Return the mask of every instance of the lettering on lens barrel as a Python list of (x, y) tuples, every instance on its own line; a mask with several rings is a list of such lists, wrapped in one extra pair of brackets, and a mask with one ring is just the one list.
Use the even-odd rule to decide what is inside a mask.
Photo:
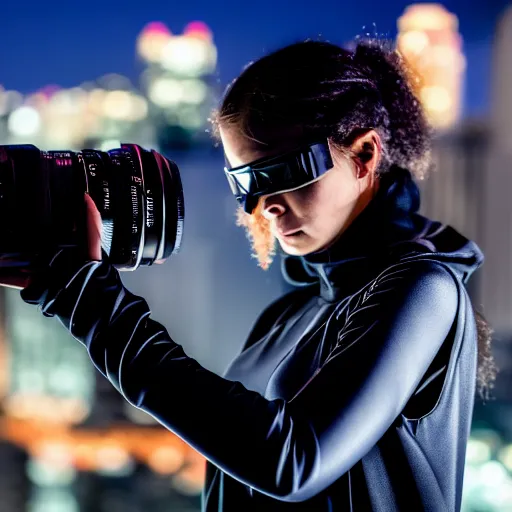
[(146, 222), (146, 226), (150, 228), (153, 227), (154, 223), (154, 209), (152, 193), (150, 190), (147, 190), (146, 201), (147, 209)]
[[(137, 192), (137, 188), (133, 185), (132, 184), (131, 189), (132, 210), (134, 217), (135, 218), (136, 218), (140, 215), (139, 212), (138, 205)], [(134, 220), (132, 223), (132, 232), (133, 234), (137, 233), (138, 229), (137, 222)]]
[(105, 211), (109, 211), (110, 209), (110, 190), (107, 181), (103, 180), (102, 185), (103, 183), (103, 210)]

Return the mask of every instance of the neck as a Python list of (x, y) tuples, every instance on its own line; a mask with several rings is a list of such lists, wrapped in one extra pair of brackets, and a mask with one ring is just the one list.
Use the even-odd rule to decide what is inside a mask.
[(322, 296), (328, 300), (333, 300), (336, 294), (336, 288), (341, 281), (345, 290), (349, 282), (355, 282), (363, 277), (365, 268), (374, 269), (380, 261), (385, 262), (385, 256), (392, 245), (413, 238), (416, 228), (414, 218), (419, 206), (419, 192), (408, 171), (398, 168), (394, 168), (380, 178), (380, 183), (374, 188), (369, 188), (365, 197), (366, 203), (361, 202), (358, 211), (354, 211), (353, 220), (329, 247), (300, 258), (306, 274), (320, 282)]
[(377, 178), (368, 186), (365, 189), (360, 195), (344, 226), (336, 237), (324, 247), (314, 252), (318, 253), (329, 249), (334, 246), (352, 224), (362, 213), (375, 198), (380, 188), (380, 180)]

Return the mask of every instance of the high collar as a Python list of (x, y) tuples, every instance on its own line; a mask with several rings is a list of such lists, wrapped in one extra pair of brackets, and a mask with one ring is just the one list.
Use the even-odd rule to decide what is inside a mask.
[[(345, 289), (347, 284), (345, 277), (350, 276), (350, 281), (354, 284), (354, 275), (358, 274), (362, 277), (365, 268), (374, 268), (394, 244), (413, 239), (422, 228), (418, 224), (419, 219), (427, 220), (415, 215), (420, 206), (420, 197), (419, 190), (408, 170), (395, 166), (381, 176), (379, 188), (376, 194), (361, 213), (354, 220), (333, 245), (325, 249), (288, 262), (287, 277), (290, 283), (304, 285), (320, 280), (320, 293), (323, 299), (331, 301), (336, 299), (338, 288), (342, 280)], [(293, 283), (294, 278), (290, 269), (302, 267), (302, 277), (299, 282)], [(304, 270), (307, 275), (304, 280)]]

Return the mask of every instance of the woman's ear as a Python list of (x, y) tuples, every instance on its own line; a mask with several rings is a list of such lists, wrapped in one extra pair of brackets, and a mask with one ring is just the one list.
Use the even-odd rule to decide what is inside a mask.
[(382, 145), (380, 135), (374, 130), (370, 130), (356, 138), (351, 145), (351, 152), (355, 155), (356, 163), (358, 167), (358, 177), (362, 178), (370, 174), (376, 174), (381, 159), (382, 151)]

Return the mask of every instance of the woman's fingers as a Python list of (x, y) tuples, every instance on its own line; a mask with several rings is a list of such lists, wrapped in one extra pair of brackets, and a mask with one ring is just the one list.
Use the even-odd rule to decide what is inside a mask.
[(85, 200), (87, 212), (87, 224), (88, 246), (88, 255), (93, 260), (102, 260), (101, 245), (101, 239), (102, 225), (101, 216), (92, 198), (86, 192), (85, 196)]

